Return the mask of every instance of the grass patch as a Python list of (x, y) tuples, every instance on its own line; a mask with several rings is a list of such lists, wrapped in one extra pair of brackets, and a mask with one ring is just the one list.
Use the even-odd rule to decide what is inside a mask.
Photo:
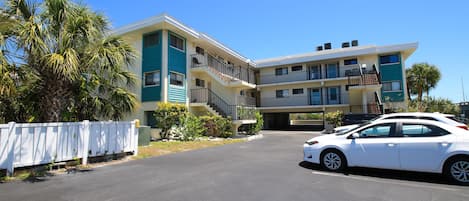
[(133, 157), (139, 159), (157, 156), (174, 153), (187, 151), (217, 146), (242, 142), (246, 141), (243, 139), (224, 139), (226, 140), (216, 141), (201, 140), (199, 141), (174, 141), (162, 142), (164, 141), (151, 142), (149, 146), (139, 147), (139, 152), (138, 156)]

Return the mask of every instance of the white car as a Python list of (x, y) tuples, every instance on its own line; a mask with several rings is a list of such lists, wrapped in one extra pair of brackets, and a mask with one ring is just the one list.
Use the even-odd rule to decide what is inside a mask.
[[(467, 130), (469, 130), (468, 126), (455, 120), (455, 116), (450, 114), (434, 113), (413, 112), (409, 112), (407, 113), (397, 113), (385, 114), (368, 121), (369, 122), (380, 120), (389, 119), (421, 119), (432, 120), (441, 122), (461, 128)], [(349, 125), (337, 127), (333, 129), (332, 133), (343, 133), (359, 127), (361, 125), (359, 124), (351, 124), (353, 125)]]
[(371, 122), (351, 131), (339, 134), (324, 135), (313, 138), (305, 142), (304, 147), (304, 160), (309, 162), (321, 164), (326, 169), (332, 171), (339, 171), (345, 168), (354, 166), (389, 169), (428, 172), (439, 173), (443, 173), (453, 180), (460, 183), (469, 184), (469, 131), (464, 130), (438, 121), (414, 119), (391, 119)]

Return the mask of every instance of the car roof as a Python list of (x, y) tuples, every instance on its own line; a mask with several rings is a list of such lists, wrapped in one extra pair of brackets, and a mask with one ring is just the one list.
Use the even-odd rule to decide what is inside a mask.
[(439, 113), (435, 113), (419, 112), (405, 112), (401, 113), (396, 113), (386, 114), (382, 115), (382, 117), (399, 116), (420, 116), (437, 117), (454, 117), (454, 115), (450, 114)]
[(460, 130), (460, 129), (456, 127), (449, 124), (438, 121), (429, 120), (419, 119), (386, 119), (382, 120), (379, 120), (375, 121), (368, 125), (374, 125), (384, 123), (410, 123), (427, 124), (434, 125), (442, 128), (447, 130), (451, 132), (456, 132)]

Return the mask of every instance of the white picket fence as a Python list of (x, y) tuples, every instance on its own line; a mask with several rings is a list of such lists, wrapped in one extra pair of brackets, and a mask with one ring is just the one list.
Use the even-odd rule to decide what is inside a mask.
[(0, 169), (6, 169), (12, 175), (14, 168), (72, 160), (79, 158), (82, 159), (82, 163), (86, 165), (88, 157), (99, 156), (110, 154), (128, 152), (138, 153), (138, 129), (136, 129), (136, 121), (122, 122), (94, 122), (85, 121), (81, 122), (49, 123), (28, 123), (22, 124), (11, 122), (7, 124), (0, 124)]

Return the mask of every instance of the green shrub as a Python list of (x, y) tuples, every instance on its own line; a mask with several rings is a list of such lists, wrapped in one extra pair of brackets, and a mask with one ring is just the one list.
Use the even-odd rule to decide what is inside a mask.
[(259, 111), (256, 111), (255, 115), (256, 119), (256, 123), (248, 125), (247, 128), (246, 133), (249, 135), (253, 135), (259, 133), (260, 131), (263, 127), (263, 123), (264, 123), (262, 115)]
[(233, 130), (232, 123), (231, 119), (221, 117), (217, 116), (201, 116), (200, 119), (205, 127), (205, 131), (204, 135), (208, 136), (219, 137), (229, 137), (233, 136)]
[(181, 119), (182, 125), (182, 136), (181, 140), (186, 141), (190, 141), (194, 140), (199, 137), (200, 137), (204, 134), (206, 129), (204, 126), (202, 121), (196, 116), (192, 114), (188, 114), (186, 117)]
[(161, 136), (165, 140), (168, 136), (168, 131), (174, 126), (176, 127), (180, 125), (180, 120), (181, 118), (185, 118), (188, 114), (186, 106), (182, 104), (157, 102), (157, 108), (155, 111), (155, 116), (157, 124), (157, 127), (162, 129)]
[(334, 125), (334, 127), (336, 127), (341, 126), (342, 122), (343, 114), (343, 112), (338, 110), (339, 111), (333, 112), (329, 112), (325, 114), (325, 120), (330, 124)]

